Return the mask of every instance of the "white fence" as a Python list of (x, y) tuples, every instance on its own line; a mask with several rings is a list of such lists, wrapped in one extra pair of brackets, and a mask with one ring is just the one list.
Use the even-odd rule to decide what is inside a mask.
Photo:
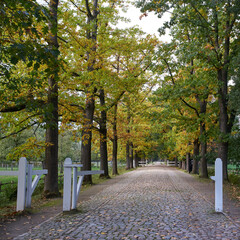
[[(18, 171), (0, 171), (0, 175), (5, 176), (18, 176), (18, 180), (17, 199), (17, 204), (16, 211), (22, 211), (27, 207), (31, 207), (31, 197), (40, 179), (43, 174), (47, 174), (48, 170), (33, 170), (33, 164), (28, 164), (26, 158), (22, 157), (24, 158), (20, 158), (19, 163)], [(36, 175), (33, 181), (32, 183), (32, 175)]]
[[(79, 164), (72, 164), (72, 160), (70, 158), (66, 158), (65, 162), (64, 163), (64, 177), (63, 198), (63, 211), (68, 211), (76, 209), (77, 205), (77, 202), (80, 191), (82, 185), (83, 179), (85, 175), (102, 174), (105, 172), (103, 170), (87, 171), (77, 171), (77, 167), (78, 168), (83, 166)], [(73, 176), (72, 175), (72, 169), (73, 171)], [(72, 203), (71, 205), (71, 201), (72, 199)], [(79, 179), (76, 178), (80, 177), (79, 178)], [(73, 182), (72, 179), (72, 177), (73, 178)], [(72, 187), (72, 192), (71, 190)]]
[(138, 166), (146, 166), (148, 164), (148, 160), (147, 159), (145, 160), (139, 160), (138, 162)]
[(167, 160), (167, 166), (176, 166), (176, 165), (175, 161), (173, 161)]

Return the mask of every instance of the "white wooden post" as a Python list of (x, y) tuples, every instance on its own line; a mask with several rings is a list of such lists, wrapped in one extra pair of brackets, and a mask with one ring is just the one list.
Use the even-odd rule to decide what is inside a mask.
[[(77, 208), (77, 202), (80, 191), (84, 176), (86, 175), (99, 174), (103, 174), (104, 172), (103, 170), (91, 171), (77, 171), (77, 167), (78, 168), (83, 166), (80, 164), (72, 164), (72, 162), (70, 158), (66, 158), (66, 159), (64, 163), (64, 180), (63, 199), (63, 211), (69, 211)], [(72, 167), (73, 169), (73, 178), (72, 195), (72, 199), (71, 196), (71, 187), (72, 171)], [(71, 198), (72, 200), (72, 207), (71, 204)]]
[(210, 177), (211, 179), (215, 181), (215, 211), (218, 212), (222, 212), (223, 210), (223, 177), (222, 160), (219, 158), (217, 158), (215, 162), (215, 176)]
[(77, 186), (77, 195), (76, 200), (77, 200), (79, 195), (82, 184), (83, 183), (84, 175), (83, 176), (79, 176), (79, 178)]
[(82, 167), (82, 165), (80, 164), (74, 164), (72, 165), (71, 165), (73, 169), (73, 178), (72, 195), (72, 205), (71, 209), (76, 209), (77, 205), (77, 202), (81, 186), (83, 180), (83, 176), (82, 178), (80, 177), (78, 181), (78, 173), (77, 169), (78, 167)]
[(18, 182), (17, 199), (17, 211), (23, 211), (24, 209), (25, 204), (26, 188), (26, 176), (27, 166), (27, 162), (26, 158), (22, 157), (19, 161), (18, 176)]
[[(48, 172), (49, 171), (45, 169), (41, 170), (33, 170), (33, 164), (28, 164), (27, 181), (26, 198), (26, 207), (29, 208), (31, 207), (31, 198), (34, 191), (40, 179), (43, 174), (47, 174)], [(35, 175), (36, 175), (33, 181), (32, 180), (32, 176)]]
[(71, 190), (72, 166), (71, 167), (72, 162), (70, 158), (66, 158), (64, 162), (64, 178), (63, 199), (63, 211), (70, 211), (71, 207)]
[(27, 179), (27, 184), (26, 199), (26, 205), (27, 209), (29, 207), (31, 207), (31, 199), (32, 191), (31, 193), (32, 187), (32, 174), (33, 164), (28, 164)]
[(77, 201), (77, 167), (73, 167), (73, 179), (72, 194), (72, 209), (76, 209)]

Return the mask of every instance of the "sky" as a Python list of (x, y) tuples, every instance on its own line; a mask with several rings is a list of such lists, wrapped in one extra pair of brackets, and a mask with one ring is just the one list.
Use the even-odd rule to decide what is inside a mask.
[[(164, 14), (162, 18), (161, 19), (157, 17), (158, 16), (153, 13), (147, 13), (147, 16), (143, 17), (140, 20), (140, 16), (143, 14), (140, 11), (140, 9), (135, 7), (135, 6), (130, 4), (127, 13), (120, 13), (125, 17), (130, 18), (131, 22), (132, 23), (121, 23), (119, 27), (123, 28), (126, 27), (130, 27), (135, 25), (139, 25), (142, 30), (148, 34), (154, 34), (163, 42), (170, 42), (171, 38), (168, 33), (164, 36), (159, 36), (159, 34), (158, 29), (162, 26), (164, 22), (170, 19), (170, 14), (168, 13)], [(44, 0), (37, 0), (40, 4), (45, 4)], [(136, 2), (133, 0), (129, 0), (133, 3)]]
[(140, 11), (140, 9), (135, 7), (136, 6), (129, 6), (129, 11), (128, 9), (127, 13), (120, 13), (125, 17), (130, 18), (131, 22), (132, 23), (121, 23), (121, 28), (126, 27), (134, 26), (135, 25), (139, 25), (141, 29), (145, 32), (149, 34), (154, 34), (158, 37), (159, 37), (161, 41), (166, 42), (170, 42), (171, 39), (168, 33), (164, 36), (159, 36), (159, 34), (158, 29), (162, 26), (164, 22), (170, 19), (170, 14), (165, 14), (161, 19), (157, 17), (158, 16), (153, 13), (147, 13), (147, 16), (145, 16), (140, 19), (140, 17), (142, 14)]

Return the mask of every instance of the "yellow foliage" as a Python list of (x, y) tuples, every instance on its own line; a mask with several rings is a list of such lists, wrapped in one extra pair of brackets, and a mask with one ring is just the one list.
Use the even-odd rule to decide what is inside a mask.
[(17, 161), (21, 158), (19, 157), (25, 157), (28, 159), (33, 160), (33, 161), (38, 159), (44, 152), (46, 147), (51, 146), (51, 144), (49, 143), (45, 143), (41, 141), (36, 141), (38, 140), (34, 137), (31, 137), (23, 144), (15, 148), (12, 152), (7, 155), (7, 159), (12, 161), (13, 160)]

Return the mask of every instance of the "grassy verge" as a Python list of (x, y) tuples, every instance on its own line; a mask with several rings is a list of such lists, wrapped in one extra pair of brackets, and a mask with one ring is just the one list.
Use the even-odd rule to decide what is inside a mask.
[[(3, 195), (3, 190), (0, 194), (0, 219), (7, 218), (19, 215), (16, 211), (16, 206), (17, 188), (17, 184), (9, 184), (5, 190)], [(31, 209), (27, 209), (26, 211), (31, 213), (35, 213), (40, 211), (44, 208), (47, 208), (55, 206), (61, 206), (62, 204), (62, 198), (47, 199), (42, 196), (43, 189), (44, 185), (43, 181), (41, 181), (36, 188), (32, 197)], [(99, 178), (99, 175), (93, 175), (92, 178), (93, 181), (93, 185), (99, 184), (103, 182), (108, 180), (109, 179)], [(17, 182), (17, 177), (16, 179), (12, 179), (12, 177), (4, 177), (4, 180), (0, 178), (0, 181), (5, 182), (7, 182), (12, 181)], [(132, 170), (126, 170), (125, 167), (119, 167), (118, 169), (119, 175), (123, 174), (130, 171)], [(63, 192), (63, 186), (62, 177), (60, 182), (59, 180), (59, 188), (62, 196)], [(87, 184), (89, 185), (83, 185), (81, 189), (81, 191), (85, 191), (87, 189), (91, 187), (91, 185)], [(112, 178), (116, 177), (112, 175), (112, 170), (110, 167), (109, 171), (111, 179)], [(95, 170), (97, 169), (92, 169)]]
[(228, 189), (231, 194), (231, 196), (235, 199), (237, 199), (240, 203), (240, 176), (238, 175), (233, 174), (229, 174), (229, 182), (225, 183), (226, 187), (226, 189)]
[[(225, 190), (229, 193), (232, 198), (240, 202), (240, 175), (237, 175), (233, 173), (229, 173), (228, 177), (228, 181), (224, 181), (223, 188), (224, 186), (224, 190)], [(209, 178), (200, 178), (198, 174), (190, 174), (193, 176), (199, 181), (201, 182), (208, 183), (212, 182), (212, 179), (211, 181), (210, 176), (214, 176), (215, 174), (214, 168), (209, 168), (208, 170), (208, 174)], [(185, 170), (183, 170), (179, 168), (179, 170), (184, 171), (182, 172), (189, 173)]]

